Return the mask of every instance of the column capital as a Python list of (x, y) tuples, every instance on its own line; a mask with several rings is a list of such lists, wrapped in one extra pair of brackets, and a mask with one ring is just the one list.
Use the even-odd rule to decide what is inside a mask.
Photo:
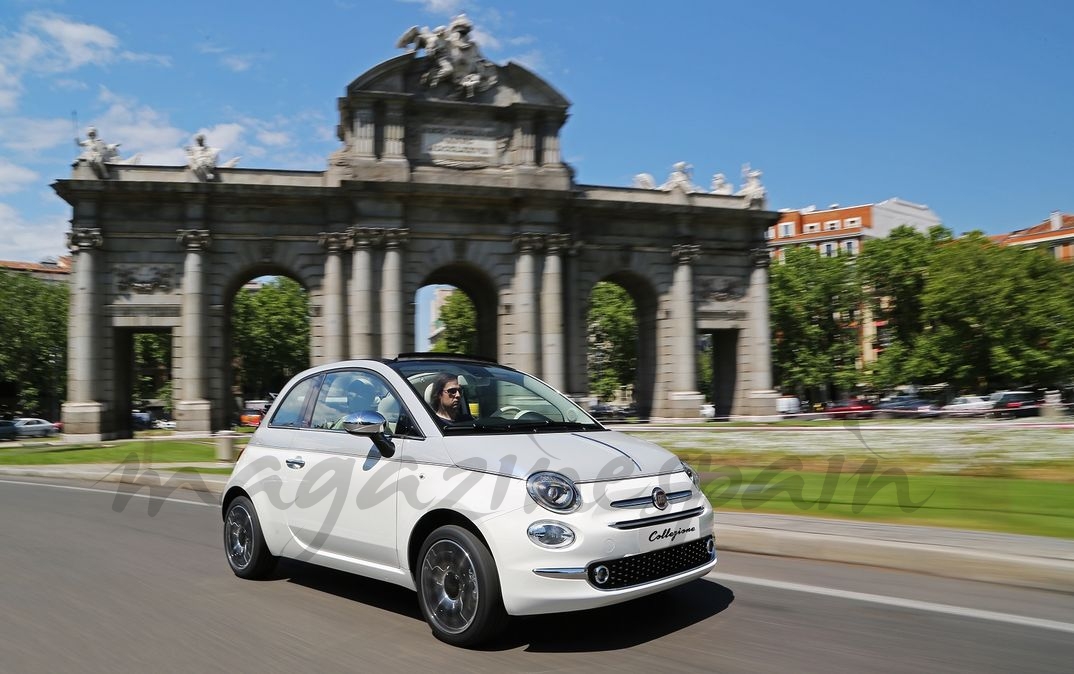
[(527, 254), (533, 253), (543, 245), (545, 237), (543, 234), (531, 232), (522, 232), (514, 235), (514, 245), (518, 253)]
[(700, 254), (700, 246), (695, 244), (677, 244), (672, 246), (671, 253), (673, 260), (679, 264), (691, 264)]
[(771, 262), (771, 256), (770, 249), (763, 247), (750, 249), (751, 260), (754, 266), (760, 268), (766, 268), (770, 266)]
[(177, 242), (184, 246), (187, 251), (204, 251), (209, 248), (211, 241), (211, 236), (209, 230), (205, 229), (179, 229), (177, 232)]
[(556, 233), (545, 236), (545, 248), (548, 255), (559, 255), (571, 248), (572, 244), (570, 234)]
[(392, 229), (386, 229), (382, 230), (383, 242), (387, 249), (395, 249), (402, 248), (408, 239), (409, 235), (409, 228), (394, 228)]
[(330, 253), (339, 253), (343, 251), (351, 240), (351, 235), (347, 232), (321, 232), (319, 236), (319, 244), (323, 247)]
[(99, 228), (74, 228), (66, 234), (66, 242), (68, 249), (75, 253), (101, 248), (103, 244), (103, 237)]
[(379, 228), (353, 226), (348, 231), (351, 238), (351, 244), (355, 250), (365, 250), (376, 246), (380, 244), (384, 236), (384, 230)]

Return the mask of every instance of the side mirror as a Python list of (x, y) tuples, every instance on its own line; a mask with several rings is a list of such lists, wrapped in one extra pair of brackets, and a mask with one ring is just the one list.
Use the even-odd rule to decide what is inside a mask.
[(342, 427), (348, 434), (370, 438), (383, 457), (389, 458), (395, 454), (395, 448), (387, 429), (386, 419), (379, 412), (365, 411), (359, 413), (349, 414), (343, 419)]

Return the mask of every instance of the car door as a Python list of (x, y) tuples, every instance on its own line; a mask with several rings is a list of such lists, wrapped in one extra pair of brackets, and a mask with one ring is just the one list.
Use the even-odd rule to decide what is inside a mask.
[[(397, 395), (380, 374), (364, 369), (342, 369), (324, 374), (307, 426), (295, 433), (284, 471), (285, 490), (294, 497), (285, 514), (290, 533), (301, 548), (300, 558), (315, 559), (338, 567), (341, 562), (357, 567), (358, 572), (375, 575), (378, 568), (399, 569), (396, 534), (396, 494), (401, 456), (405, 455), (406, 438), (395, 440), (396, 452), (391, 458), (383, 456), (369, 437), (351, 435), (338, 427), (340, 419), (350, 413), (383, 409), (393, 402), (399, 410)], [(376, 392), (370, 399), (355, 401), (347, 392), (358, 380), (371, 387)]]

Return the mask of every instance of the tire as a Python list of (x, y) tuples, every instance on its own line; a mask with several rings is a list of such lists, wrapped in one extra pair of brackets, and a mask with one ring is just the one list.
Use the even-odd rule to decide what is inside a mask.
[(246, 579), (261, 579), (266, 577), (273, 571), (278, 558), (271, 555), (266, 545), (257, 514), (250, 499), (245, 496), (238, 496), (229, 503), (225, 516), (223, 532), (225, 551), (229, 565), (236, 576)]
[(456, 646), (471, 647), (492, 639), (503, 629), (507, 621), (495, 561), (485, 544), (467, 529), (453, 525), (446, 525), (435, 530), (426, 539), (419, 554), (416, 584), (420, 608), (435, 637), (444, 642)]

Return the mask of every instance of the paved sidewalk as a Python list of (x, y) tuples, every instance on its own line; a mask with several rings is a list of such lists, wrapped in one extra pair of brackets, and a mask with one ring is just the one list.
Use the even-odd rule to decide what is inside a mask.
[[(811, 517), (716, 511), (717, 550), (732, 551), (868, 565), (952, 577), (1074, 593), (1074, 540), (907, 525), (883, 524)], [(155, 487), (154, 493), (163, 496), (182, 489), (220, 495), (229, 475), (176, 470), (179, 469), (230, 468), (228, 463), (206, 462), (187, 464), (89, 464), (42, 466), (0, 466), (0, 475), (15, 479), (19, 477), (44, 477), (99, 482), (121, 482)]]

